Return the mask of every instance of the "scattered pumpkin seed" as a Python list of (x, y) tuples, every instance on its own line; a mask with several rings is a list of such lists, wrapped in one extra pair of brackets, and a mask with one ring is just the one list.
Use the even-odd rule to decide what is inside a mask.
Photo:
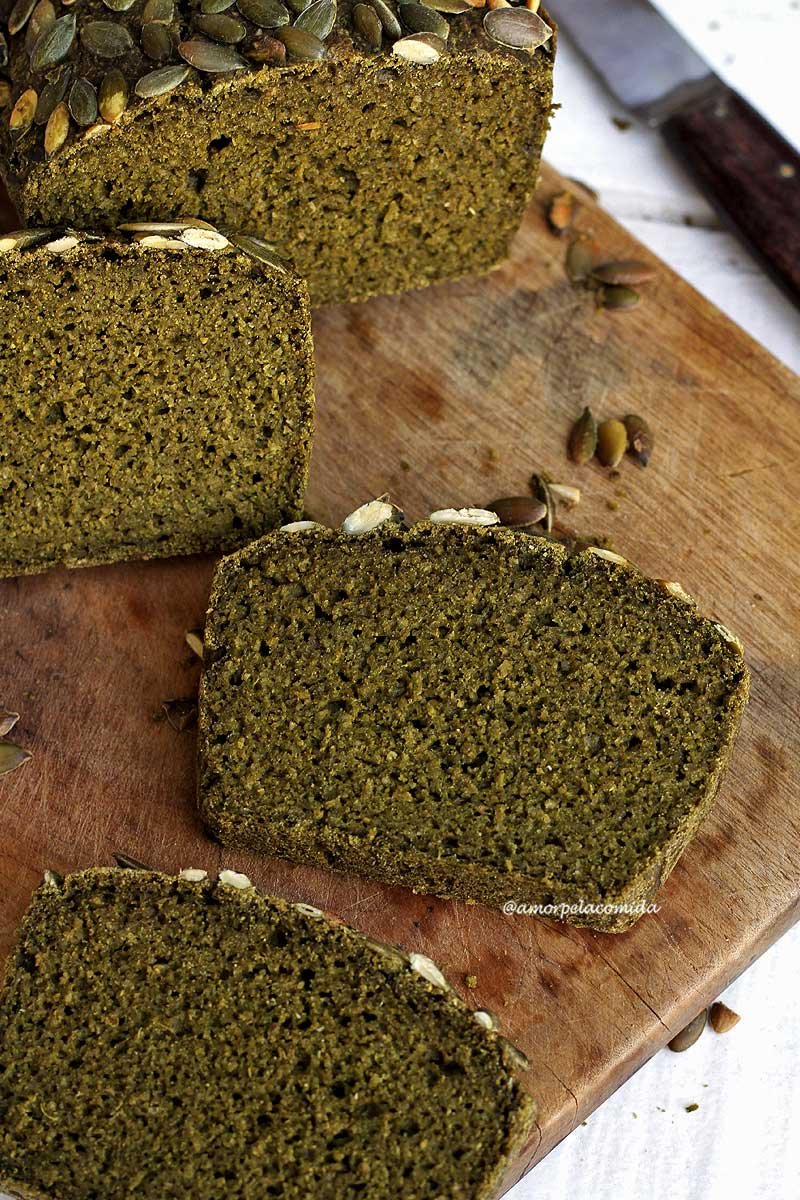
[(12, 8), (8, 18), (7, 25), (9, 35), (14, 36), (26, 25), (31, 16), (36, 5), (37, 0), (17, 0)]
[(591, 275), (593, 260), (590, 244), (585, 237), (578, 237), (572, 241), (568, 249), (566, 259), (566, 269), (567, 275), (571, 282), (577, 284), (584, 282)]
[(532, 52), (551, 38), (553, 29), (536, 14), (527, 9), (519, 8), (499, 8), (486, 13), (483, 23), (484, 28), (488, 36), (497, 43), (508, 48)]
[(287, 7), (278, 0), (238, 0), (238, 7), (240, 14), (258, 27), (272, 29), (289, 24), (291, 19)]
[(30, 54), (37, 39), (56, 22), (56, 14), (54, 6), (50, 0), (38, 0), (27, 26), (25, 37), (25, 49)]
[(6, 711), (0, 712), (0, 737), (6, 737), (12, 730), (19, 720), (20, 714), (16, 712)]
[(5, 775), (17, 769), (30, 759), (32, 756), (30, 752), (9, 741), (0, 741), (0, 775)]
[(149, 59), (157, 63), (166, 63), (173, 55), (174, 47), (171, 34), (167, 26), (158, 22), (149, 22), (143, 25), (140, 36), (142, 50)]
[(445, 42), (436, 33), (422, 32), (402, 37), (395, 41), (392, 47), (392, 53), (411, 63), (422, 65), (430, 65), (436, 62), (445, 51)]
[(118, 121), (127, 106), (129, 98), (129, 87), (128, 82), (122, 72), (117, 68), (111, 68), (104, 76), (101, 82), (98, 98), (98, 106), (100, 114), (107, 123), (113, 124)]
[(628, 444), (628, 451), (642, 467), (646, 467), (650, 459), (654, 443), (654, 439), (649, 426), (643, 418), (636, 414), (628, 414), (622, 419), (627, 432)]
[(228, 11), (233, 5), (236, 0), (201, 0), (200, 11), (204, 14), (216, 14)]
[(578, 465), (582, 465), (590, 461), (594, 455), (597, 447), (598, 429), (596, 420), (588, 405), (570, 431), (567, 445), (569, 457)]
[(703, 1009), (694, 1019), (669, 1041), (668, 1048), (675, 1052), (683, 1052), (696, 1043), (705, 1028), (707, 1020), (707, 1010)]
[(130, 52), (134, 47), (133, 39), (127, 27), (117, 22), (101, 20), (87, 22), (82, 26), (80, 36), (82, 45), (89, 51), (99, 57), (107, 59), (112, 59), (120, 57)]
[(551, 533), (556, 512), (556, 505), (550, 490), (549, 481), (542, 475), (538, 473), (533, 473), (530, 480), (531, 491), (538, 501), (543, 505), (545, 510), (542, 521), (546, 533)]
[(239, 18), (224, 13), (216, 14), (201, 14), (195, 16), (193, 25), (202, 33), (220, 43), (233, 45), (242, 41), (247, 36), (247, 26)]
[(454, 15), (460, 15), (470, 11), (473, 6), (466, 0), (424, 0), (424, 3), (429, 7), (439, 12)]
[(33, 123), (38, 105), (38, 96), (34, 88), (27, 88), (19, 97), (13, 107), (9, 116), (9, 129), (12, 135), (19, 137), (27, 131)]
[(337, 12), (336, 0), (314, 0), (297, 17), (294, 23), (295, 28), (303, 29), (313, 34), (323, 41), (329, 36), (333, 29), (336, 20)]
[(135, 0), (103, 0), (104, 5), (110, 10), (116, 12), (122, 12), (127, 11), (133, 7)]
[(189, 68), (184, 66), (167, 66), (155, 70), (141, 77), (137, 82), (134, 89), (137, 96), (147, 99), (152, 98), (168, 93), (183, 83), (189, 76)]
[(576, 210), (576, 201), (574, 195), (568, 191), (562, 191), (553, 197), (548, 208), (548, 221), (552, 230), (561, 235), (568, 230), (573, 222)]
[(203, 630), (188, 630), (185, 634), (185, 640), (187, 644), (201, 660), (204, 656), (204, 649)]
[(278, 271), (285, 273), (287, 269), (286, 262), (270, 244), (253, 235), (248, 235), (226, 230), (226, 234), (233, 245), (258, 261)]
[(713, 1031), (719, 1034), (723, 1034), (731, 1030), (738, 1024), (741, 1019), (740, 1015), (730, 1008), (724, 1003), (720, 1001), (716, 1001), (712, 1005), (709, 1012), (709, 1023)]
[(277, 32), (276, 36), (284, 43), (289, 57), (301, 61), (312, 61), (324, 58), (327, 52), (324, 43), (311, 32), (295, 26), (283, 26)]
[(30, 54), (30, 67), (32, 72), (41, 73), (63, 60), (69, 52), (74, 42), (76, 30), (76, 18), (74, 13), (68, 13), (55, 21), (37, 40)]
[(592, 275), (597, 281), (608, 285), (638, 285), (649, 282), (655, 278), (656, 272), (651, 266), (636, 260), (620, 260), (605, 263), (593, 268)]
[(35, 118), (36, 125), (46, 125), (56, 106), (65, 99), (72, 76), (72, 67), (68, 63), (61, 67), (52, 80), (45, 84), (39, 96)]
[(258, 34), (250, 41), (245, 49), (246, 56), (252, 61), (274, 65), (282, 65), (286, 60), (286, 46), (275, 37), (262, 34)]
[(550, 492), (554, 499), (565, 504), (569, 508), (573, 508), (580, 502), (581, 496), (581, 492), (579, 488), (571, 485), (556, 483), (549, 483)]
[(70, 110), (66, 102), (62, 100), (56, 105), (45, 126), (44, 139), (44, 149), (47, 157), (51, 156), (62, 147), (68, 137), (70, 126)]
[(207, 74), (225, 73), (245, 69), (249, 66), (246, 61), (234, 48), (201, 39), (190, 39), (179, 44), (178, 51), (181, 57), (192, 66)]
[(447, 19), (434, 9), (424, 4), (416, 2), (412, 1), (400, 5), (400, 18), (405, 27), (415, 33), (431, 33), (437, 35), (445, 42), (449, 37), (450, 27)]
[(612, 468), (616, 467), (622, 459), (626, 451), (628, 443), (628, 434), (624, 423), (617, 419), (608, 419), (599, 424), (597, 431), (597, 443), (596, 452), (598, 459), (602, 465)]
[(600, 295), (600, 302), (602, 307), (608, 310), (627, 310), (637, 307), (641, 300), (640, 294), (631, 287), (624, 285), (603, 286)]
[(312, 0), (286, 0), (287, 5), (292, 12), (296, 15), (298, 15), (308, 7)]
[(142, 13), (142, 20), (143, 24), (154, 22), (165, 24), (171, 24), (175, 15), (174, 0), (147, 0)]
[(193, 727), (197, 723), (198, 711), (198, 703), (196, 697), (188, 697), (164, 701), (161, 706), (166, 716), (167, 721), (172, 728), (178, 732), (183, 732)]
[(385, 33), (392, 38), (400, 38), (402, 33), (401, 25), (397, 16), (395, 13), (384, 0), (368, 0), (369, 5), (374, 9), (380, 20)]
[(383, 27), (378, 14), (372, 6), (366, 3), (357, 3), (352, 10), (352, 17), (355, 28), (359, 35), (374, 49), (379, 49), (382, 43)]
[(516, 496), (498, 499), (486, 505), (486, 509), (495, 513), (502, 525), (515, 528), (524, 528), (536, 525), (545, 519), (547, 512), (547, 506), (542, 501), (531, 496)]
[(78, 78), (73, 83), (70, 89), (68, 102), (69, 112), (79, 127), (86, 127), (90, 125), (98, 118), (98, 101), (96, 89), (88, 79)]

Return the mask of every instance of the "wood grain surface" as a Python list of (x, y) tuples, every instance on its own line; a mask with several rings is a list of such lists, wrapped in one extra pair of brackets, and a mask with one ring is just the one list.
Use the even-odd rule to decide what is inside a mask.
[[(608, 534), (619, 550), (656, 576), (676, 579), (744, 640), (752, 677), (752, 697), (729, 775), (712, 816), (658, 897), (662, 908), (625, 935), (600, 935), (529, 917), (516, 917), (274, 861), (224, 854), (203, 835), (194, 812), (194, 737), (151, 719), (163, 699), (192, 694), (200, 669), (182, 640), (186, 629), (202, 624), (213, 561), (186, 559), (42, 575), (0, 583), (0, 703), (23, 714), (14, 736), (35, 755), (20, 771), (0, 779), (0, 954), (8, 953), (17, 923), (45, 866), (63, 871), (110, 860), (116, 849), (162, 868), (236, 866), (267, 890), (329, 908), (366, 932), (430, 954), (471, 1002), (497, 1011), (504, 1031), (532, 1060), (525, 1082), (540, 1104), (539, 1124), (516, 1173), (538, 1160), (800, 915), (798, 635), (800, 631), (800, 388), (797, 380), (664, 266), (635, 311), (609, 315), (564, 278), (565, 243), (548, 232), (541, 207), (564, 183), (548, 170), (507, 264), (489, 277), (317, 312), (318, 420), (308, 510), (333, 523), (366, 498), (388, 489), (413, 518), (441, 506), (485, 503), (498, 495), (524, 492), (532, 469), (581, 486), (584, 500), (568, 519), (585, 535)], [(563, 451), (569, 424), (587, 402), (602, 416), (640, 411), (656, 430), (656, 450), (646, 471), (627, 460), (616, 479), (598, 467), (571, 468)], [(649, 256), (585, 196), (576, 226), (592, 235), (602, 258)], [(469, 992), (464, 976), (476, 975), (478, 987)]]

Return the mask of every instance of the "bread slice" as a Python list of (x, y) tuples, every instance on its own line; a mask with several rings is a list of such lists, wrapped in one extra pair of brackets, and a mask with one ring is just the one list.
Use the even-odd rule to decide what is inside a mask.
[(93, 869), (60, 879), (48, 873), (24, 920), (0, 1001), (0, 1184), (25, 1198), (63, 1200), (218, 1200), (222, 1195), (242, 1200), (418, 1200), (425, 1196), (490, 1200), (510, 1157), (533, 1124), (534, 1106), (513, 1073), (521, 1058), (496, 1031), (490, 1014), (472, 1011), (454, 994), (430, 959), (375, 943), (310, 907), (260, 896), (243, 875), (225, 870), (215, 882), (193, 869), (172, 878), (150, 871)]
[(223, 844), (335, 867), (429, 892), (502, 905), (543, 905), (545, 913), (601, 929), (624, 930), (645, 910), (712, 804), (746, 699), (748, 682), (740, 645), (721, 625), (703, 618), (678, 586), (650, 580), (614, 553), (593, 549), (574, 553), (546, 538), (498, 527), (493, 513), (445, 511), (406, 530), (392, 521), (388, 504), (374, 501), (335, 530), (311, 526), (272, 534), (221, 563), (213, 588), (206, 626), (206, 664), (201, 692), (199, 804), (204, 820)]
[(313, 363), (306, 285), (257, 240), (221, 233), (202, 221), (133, 225), (107, 234), (50, 229), (0, 235), (0, 453), (0, 510), (3, 528), (0, 575), (16, 575), (62, 564), (73, 566), (237, 547), (299, 513), (307, 477), (313, 415)]

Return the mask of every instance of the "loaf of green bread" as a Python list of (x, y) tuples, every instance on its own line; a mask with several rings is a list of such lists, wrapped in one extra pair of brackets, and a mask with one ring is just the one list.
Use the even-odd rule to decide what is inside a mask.
[(313, 361), (306, 285), (259, 240), (219, 231), (204, 221), (127, 224), (120, 231), (98, 234), (61, 228), (0, 234), (0, 461), (0, 575), (16, 575), (62, 564), (72, 566), (237, 547), (300, 513), (307, 476), (313, 417)]
[(499, 1034), (492, 1014), (466, 1008), (431, 960), (371, 941), (312, 907), (260, 896), (244, 875), (224, 870), (214, 882), (201, 870), (183, 870), (177, 878), (141, 870), (93, 869), (61, 879), (48, 872), (24, 920), (0, 999), (0, 1187), (28, 1200), (271, 1200), (421, 1200), (422, 1196), (492, 1200), (511, 1159), (533, 1126), (534, 1105), (515, 1078), (523, 1059)]
[(439, 279), (486, 271), (504, 257), (538, 178), (541, 152), (552, 109), (554, 30), (550, 18), (519, 3), (490, 11), (475, 0), (398, 3), (394, 0), (172, 0), (18, 1), (6, 25), (8, 63), (0, 76), (7, 105), (0, 115), (0, 163), (12, 196), (27, 224), (73, 223), (106, 226), (167, 215), (206, 218), (260, 235), (290, 255), (318, 303), (424, 286)]
[(723, 626), (704, 618), (678, 585), (653, 581), (611, 551), (589, 548), (576, 553), (543, 537), (499, 527), (493, 512), (445, 509), (407, 530), (390, 503), (379, 499), (357, 510), (336, 530), (301, 521), (222, 561), (213, 586), (205, 634), (206, 662), (201, 692), (199, 804), (205, 823), (224, 844), (358, 873), (444, 896), (462, 897), (496, 906), (528, 906), (596, 928), (623, 931), (645, 911), (710, 808), (730, 752), (749, 686), (740, 644)]

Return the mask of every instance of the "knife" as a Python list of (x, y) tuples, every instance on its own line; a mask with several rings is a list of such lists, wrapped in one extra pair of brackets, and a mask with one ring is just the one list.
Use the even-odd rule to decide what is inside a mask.
[(670, 147), (688, 166), (711, 201), (796, 304), (800, 305), (800, 155), (751, 105), (724, 83), (647, 0), (547, 0), (548, 8), (614, 94), (637, 118), (660, 129)]

